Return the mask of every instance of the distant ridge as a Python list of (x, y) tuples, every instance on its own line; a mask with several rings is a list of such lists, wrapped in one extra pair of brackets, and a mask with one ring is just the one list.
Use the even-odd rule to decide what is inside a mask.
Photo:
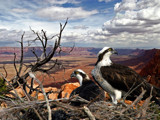
[(150, 82), (150, 83), (155, 85), (159, 87), (160, 87), (160, 50), (156, 49), (154, 49), (151, 51), (149, 52), (154, 52), (154, 57), (153, 55), (147, 64), (145, 64), (145, 65), (142, 69), (140, 73), (141, 76), (148, 77), (148, 82)]
[[(86, 56), (89, 55), (97, 55), (98, 51), (102, 48), (85, 47), (73, 47), (75, 48), (69, 47), (62, 47), (61, 57), (62, 56), (69, 55), (73, 56), (86, 55)], [(21, 48), (19, 47), (0, 47), (0, 55), (13, 55), (15, 52), (17, 56), (20, 56)], [(34, 57), (33, 53), (32, 52), (33, 48), (39, 57), (42, 53), (42, 48), (40, 47), (24, 47), (24, 53), (25, 57)], [(134, 50), (136, 49), (117, 49), (117, 52), (118, 50), (120, 55), (126, 55), (131, 54), (136, 51)], [(48, 54), (51, 50), (51, 47), (48, 47), (47, 50)]]
[(117, 62), (120, 64), (121, 64), (132, 67), (133, 66), (135, 70), (141, 72), (138, 70), (140, 70), (154, 57), (156, 52), (157, 52), (157, 49), (146, 50), (142, 50), (138, 49), (139, 50), (135, 50), (132, 54), (134, 57), (128, 60)]

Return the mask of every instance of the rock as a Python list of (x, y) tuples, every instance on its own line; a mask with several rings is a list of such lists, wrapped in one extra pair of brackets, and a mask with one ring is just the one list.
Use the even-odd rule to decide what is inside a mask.
[(36, 91), (33, 91), (31, 95), (31, 97), (36, 97), (37, 93)]
[(24, 97), (25, 95), (22, 89), (20, 88), (15, 90), (17, 91), (17, 92), (20, 97)]
[(7, 104), (5, 102), (1, 102), (0, 107), (0, 109), (7, 108)]
[(105, 91), (106, 100), (109, 100), (110, 98), (109, 94), (106, 92)]
[(140, 75), (147, 78), (148, 82), (158, 87), (160, 87), (160, 50), (155, 49), (153, 50), (157, 50), (156, 51), (154, 55), (150, 61), (144, 66), (140, 73)]
[[(48, 94), (49, 99), (50, 99), (54, 100), (58, 98), (58, 89), (54, 87), (46, 87), (48, 88), (44, 88), (44, 89), (46, 93), (47, 94)], [(44, 100), (45, 99), (43, 93), (39, 93), (38, 96), (38, 100)], [(34, 91), (31, 96), (34, 97), (36, 96), (36, 91)]]
[(50, 94), (49, 95), (49, 99), (56, 100), (54, 99), (58, 99), (58, 93), (52, 93)]
[[(15, 94), (16, 94), (17, 93), (19, 97), (24, 97), (25, 95), (23, 91), (23, 90), (19, 87), (14, 90), (10, 91), (11, 92)], [(6, 95), (8, 96), (11, 97), (15, 97), (11, 94)], [(16, 93), (15, 92), (16, 90)]]
[(41, 93), (39, 93), (38, 96), (38, 100), (45, 100), (44, 95)]
[[(58, 98), (58, 93), (52, 93), (48, 95), (49, 99), (54, 100)], [(41, 93), (39, 93), (38, 96), (38, 100), (45, 100), (45, 98), (43, 94)]]
[(61, 90), (59, 95), (58, 98), (69, 98), (70, 95), (73, 90), (80, 86), (78, 82), (74, 83), (67, 83), (61, 86)]
[[(49, 94), (48, 95), (49, 99), (50, 99), (54, 100), (58, 98), (58, 89), (54, 87), (46, 87), (48, 88), (44, 88), (45, 92)], [(24, 97), (25, 95), (23, 91), (19, 86), (17, 89), (15, 89), (19, 96), (20, 97)], [(39, 100), (44, 100), (45, 99), (43, 93), (38, 93), (38, 97), (37, 95), (38, 99)], [(37, 93), (36, 91), (33, 91), (31, 95), (31, 97), (36, 97)], [(7, 95), (10, 97), (15, 97), (13, 95), (9, 94)], [(26, 88), (27, 92), (29, 92), (29, 88)], [(38, 85), (34, 85), (34, 88), (38, 87), (36, 86)], [(15, 93), (15, 92), (13, 89), (11, 92)]]
[(52, 91), (52, 87), (46, 87), (48, 88), (44, 88), (44, 89), (46, 93)]
[(57, 90), (57, 88), (53, 87), (46, 87), (48, 88), (44, 88), (44, 89), (46, 93), (51, 92), (56, 92)]
[(134, 101), (126, 100), (125, 101), (126, 104), (131, 105), (133, 102)]

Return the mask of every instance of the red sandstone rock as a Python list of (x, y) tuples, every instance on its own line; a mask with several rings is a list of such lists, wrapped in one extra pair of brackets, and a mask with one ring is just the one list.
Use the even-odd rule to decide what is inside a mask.
[(43, 94), (41, 93), (39, 93), (38, 96), (38, 100), (44, 100), (45, 99)]
[[(23, 91), (20, 87), (16, 88), (15, 90), (9, 91), (15, 94), (18, 94), (19, 97), (24, 97), (25, 95)], [(11, 97), (15, 97), (10, 94), (7, 96)]]
[(50, 91), (56, 92), (57, 90), (57, 88), (53, 87), (48, 87), (43, 89), (45, 90), (46, 94), (48, 92), (52, 92)]
[(160, 87), (160, 50), (156, 50), (156, 52), (154, 56), (143, 68), (140, 73), (141, 76), (147, 77), (148, 82), (157, 86)]
[(49, 99), (53, 100), (58, 99), (58, 93), (53, 93), (49, 94)]
[(70, 95), (73, 90), (80, 86), (78, 82), (76, 83), (67, 83), (61, 86), (61, 91), (59, 95), (59, 98), (69, 98)]
[(36, 91), (33, 91), (31, 95), (31, 97), (36, 97), (37, 93)]

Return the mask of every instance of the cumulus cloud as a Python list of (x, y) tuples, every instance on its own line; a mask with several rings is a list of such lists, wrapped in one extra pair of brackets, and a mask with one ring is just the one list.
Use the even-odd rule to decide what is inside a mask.
[(0, 29), (0, 45), (1, 47), (6, 45), (9, 46), (14, 46), (19, 43), (16, 42), (19, 41), (23, 32), (22, 31), (10, 30), (4, 29)]
[(62, 4), (69, 3), (76, 4), (80, 3), (80, 1), (74, 0), (44, 0), (44, 1), (49, 3), (52, 4)]
[[(113, 10), (103, 9), (96, 8), (98, 9), (87, 10), (79, 6), (81, 5), (79, 0), (48, 0), (30, 1), (10, 0), (6, 0), (1, 2), (0, 6), (1, 10), (0, 22), (0, 40), (1, 45), (7, 44), (12, 46), (17, 44), (15, 41), (19, 40), (23, 32), (19, 29), (28, 30), (30, 25), (34, 30), (39, 30), (43, 29), (50, 33), (56, 34), (59, 29), (59, 21), (64, 20), (69, 17), (69, 21), (62, 37), (62, 42), (70, 45), (75, 42), (77, 46), (88, 46), (101, 47), (105, 46), (120, 47), (160, 47), (160, 0), (123, 0), (114, 6), (115, 15), (110, 13)], [(32, 35), (26, 32), (25, 37), (27, 39), (32, 39)], [(113, 0), (97, 0), (100, 2), (109, 2)], [(75, 7), (63, 7), (67, 2), (68, 4)], [(103, 25), (102, 29), (96, 29)], [(15, 32), (14, 29), (18, 29)], [(1, 29), (2, 28), (7, 28), (5, 29)]]
[(78, 19), (85, 18), (87, 17), (95, 14), (99, 12), (96, 10), (88, 11), (84, 10), (80, 7), (74, 8), (68, 8), (53, 6), (51, 7), (47, 7), (49, 8), (39, 9), (41, 10), (37, 11), (37, 15), (43, 18), (46, 18), (52, 20), (63, 20), (67, 18), (72, 19)]
[[(152, 33), (156, 31), (159, 29), (160, 19), (160, 1), (155, 0), (148, 2), (145, 0), (138, 0), (140, 1), (132, 0), (123, 0), (122, 2), (115, 5), (115, 9), (117, 12), (117, 14), (113, 20), (108, 21), (105, 23), (104, 24), (104, 29), (108, 30), (112, 33), (113, 32), (123, 32), (136, 33), (150, 32)], [(121, 12), (122, 11), (124, 12)]]
[(116, 3), (114, 9), (116, 12), (128, 10), (134, 10), (136, 7), (136, 1), (138, 0), (122, 0), (122, 2), (120, 3)]
[(85, 30), (89, 28), (90, 27), (88, 27), (84, 25), (77, 25), (79, 26), (74, 26), (73, 29), (84, 29)]
[(107, 43), (111, 44), (113, 42), (120, 45), (126, 46), (133, 45), (138, 47), (147, 46), (155, 46), (160, 45), (160, 19), (160, 1), (158, 0), (151, 0), (153, 1), (147, 0), (122, 0), (122, 2), (115, 4), (114, 11), (115, 9), (116, 14), (114, 18), (105, 22), (101, 31), (94, 33), (96, 35), (102, 38), (98, 38), (101, 39), (105, 38), (107, 42)]
[(21, 8), (16, 8), (12, 9), (13, 12), (20, 13), (27, 13), (32, 11), (30, 10), (25, 8), (19, 9)]
[[(20, 47), (19, 41), (21, 41), (21, 37), (23, 33), (24, 35), (23, 40), (24, 47), (25, 46), (39, 46), (41, 45), (40, 41), (37, 41), (33, 43), (33, 39), (34, 41), (37, 36), (30, 30), (31, 31), (25, 31), (25, 35), (24, 32), (24, 31), (18, 30), (12, 30), (4, 29), (0, 29), (0, 47), (9, 46), (16, 47)], [(47, 32), (48, 33), (46, 33), (48, 37), (50, 37), (57, 34), (58, 33), (55, 33), (51, 34)], [(55, 45), (52, 42), (57, 38), (53, 39), (53, 41), (49, 41), (49, 43), (47, 44), (51, 45)], [(41, 34), (41, 31), (36, 31), (38, 30), (32, 29), (34, 30), (40, 34)]]
[(114, 1), (112, 0), (97, 0), (100, 2), (104, 1), (107, 2)]

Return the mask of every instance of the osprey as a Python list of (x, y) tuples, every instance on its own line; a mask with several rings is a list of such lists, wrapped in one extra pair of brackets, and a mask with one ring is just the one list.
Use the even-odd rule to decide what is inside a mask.
[(89, 77), (85, 72), (80, 69), (78, 69), (74, 71), (73, 72), (71, 75), (71, 77), (76, 77), (79, 81), (80, 85), (81, 86), (72, 91), (72, 94), (71, 92), (70, 97), (76, 94), (79, 94), (79, 96), (89, 101), (94, 99), (95, 98), (99, 95), (100, 95), (99, 98), (95, 99), (98, 100), (103, 100), (105, 97), (104, 91), (99, 88)]
[(109, 93), (113, 103), (116, 104), (117, 104), (117, 100), (121, 99), (121, 98), (130, 92), (129, 96), (127, 97), (135, 98), (139, 95), (140, 95), (142, 88), (147, 91), (146, 92), (145, 95), (142, 97), (145, 98), (149, 97), (151, 89), (152, 89), (153, 86), (152, 97), (153, 95), (152, 100), (153, 100), (157, 103), (160, 104), (159, 99), (158, 101), (156, 97), (160, 97), (160, 89), (150, 84), (142, 77), (138, 74), (132, 69), (126, 66), (125, 66), (118, 64), (112, 63), (110, 56), (113, 54), (119, 54), (112, 48), (108, 47), (104, 47), (98, 54), (98, 59), (95, 65), (95, 67), (92, 71), (92, 73), (91, 73), (94, 79), (105, 91)]

